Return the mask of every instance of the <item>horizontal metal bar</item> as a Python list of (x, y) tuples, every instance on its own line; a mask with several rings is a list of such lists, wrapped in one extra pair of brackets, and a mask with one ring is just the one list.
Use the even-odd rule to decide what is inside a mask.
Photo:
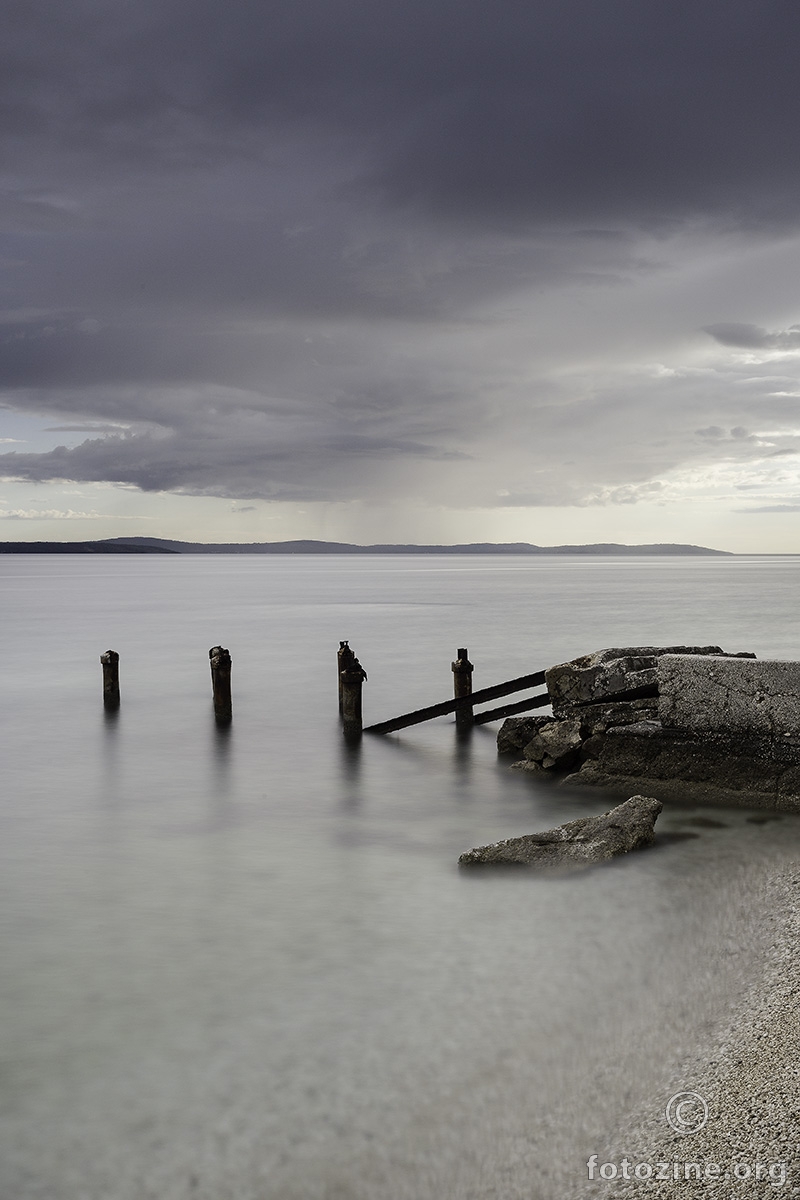
[(405, 714), (393, 719), (366, 727), (364, 731), (380, 734), (388, 733), (466, 708), (516, 692), (541, 685), (545, 682), (545, 671), (540, 671), (474, 692), (470, 695), (447, 701)]
[(550, 703), (550, 694), (544, 694), (529, 698), (477, 714), (475, 714), (473, 723), (477, 725), (500, 719), (537, 708), (544, 707)]

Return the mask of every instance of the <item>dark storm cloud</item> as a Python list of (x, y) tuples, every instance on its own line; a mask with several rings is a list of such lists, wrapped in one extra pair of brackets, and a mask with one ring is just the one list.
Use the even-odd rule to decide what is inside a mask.
[(63, 446), (44, 454), (10, 453), (2, 456), (3, 471), (7, 478), (43, 482), (74, 480), (132, 484), (145, 491), (176, 491), (197, 495), (284, 500), (330, 500), (339, 497), (347, 486), (347, 477), (357, 468), (362, 479), (369, 468), (390, 469), (394, 460), (407, 458), (445, 460), (462, 457), (455, 452), (416, 443), (351, 433), (346, 439), (333, 431), (323, 431), (312, 445), (304, 446), (296, 435), (288, 440), (267, 421), (262, 424), (251, 417), (227, 422), (225, 437), (194, 425), (160, 436), (147, 433), (134, 433), (87, 440), (71, 450)]
[(800, 325), (796, 325), (785, 331), (770, 332), (755, 325), (736, 323), (722, 323), (705, 327), (705, 331), (722, 345), (745, 349), (771, 349), (793, 351), (800, 349)]
[(800, 87), (796, 65), (800, 12), (789, 0), (610, 0), (506, 1), (491, 6), (454, 0), (400, 0), (388, 6), (360, 0), (334, 2), (165, 0), (127, 4), (17, 0), (3, 31), (4, 126), (9, 137), (86, 154), (107, 170), (117, 162), (194, 165), (217, 159), (275, 154), (276, 138), (301, 134), (319, 137), (318, 158), (350, 154), (363, 165), (362, 176), (391, 202), (407, 203), (452, 218), (564, 219), (661, 221), (721, 211), (738, 220), (780, 220), (798, 215), (798, 163), (793, 153)]
[[(403, 0), (383, 5), (370, 0), (137, 0), (10, 0), (0, 45), (0, 136), (3, 152), (0, 347), (2, 404), (95, 435), (78, 447), (0, 457), (2, 472), (26, 479), (72, 478), (239, 497), (352, 498), (390, 490), (466, 503), (504, 503), (481, 455), (495, 455), (495, 477), (524, 444), (527, 461), (509, 467), (508, 504), (631, 502), (647, 497), (648, 476), (698, 454), (729, 454), (740, 418), (752, 427), (754, 402), (705, 397), (725, 380), (681, 380), (629, 394), (628, 380), (565, 383), (562, 370), (574, 354), (610, 353), (591, 306), (537, 334), (548, 315), (541, 304), (526, 315), (530, 295), (623, 290), (665, 269), (641, 251), (642, 230), (664, 240), (683, 226), (764, 238), (789, 231), (800, 216), (800, 160), (793, 154), (800, 84), (795, 64), (800, 12), (794, 4), (763, 1), (509, 0), (494, 5)], [(800, 330), (770, 333), (754, 325), (712, 324), (706, 330), (723, 346), (761, 350), (800, 348)], [(470, 477), (438, 472), (426, 492), (414, 467), (433, 463), (478, 472)], [(684, 424), (676, 429), (671, 404), (689, 392)], [(713, 306), (690, 329), (732, 310)], [(530, 460), (540, 446), (550, 458), (544, 468)]]

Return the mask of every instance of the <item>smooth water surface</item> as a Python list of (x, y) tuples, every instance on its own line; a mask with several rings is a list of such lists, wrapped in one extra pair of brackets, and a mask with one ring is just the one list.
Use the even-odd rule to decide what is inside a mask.
[[(367, 722), (448, 698), (457, 646), (469, 647), (476, 689), (609, 645), (712, 643), (766, 657), (800, 658), (797, 559), (665, 559), (354, 557), (1, 557), (0, 586), (6, 634), (2, 696), (3, 796), (0, 814), (2, 957), (1, 1200), (484, 1200), (568, 1196), (584, 1179), (583, 1164), (615, 1127), (719, 1021), (758, 957), (754, 922), (770, 863), (799, 857), (800, 823), (792, 816), (754, 825), (745, 811), (669, 808), (655, 849), (567, 878), (458, 871), (462, 850), (608, 808), (608, 796), (559, 790), (508, 768), (495, 752), (495, 724), (458, 741), (450, 717), (348, 750), (338, 726), (335, 661), (339, 639), (349, 638), (370, 676), (363, 695)], [(235, 718), (231, 730), (218, 730), (211, 711), (208, 648), (220, 642), (232, 651)], [(121, 652), (122, 708), (114, 718), (102, 712), (99, 655), (109, 647)]]

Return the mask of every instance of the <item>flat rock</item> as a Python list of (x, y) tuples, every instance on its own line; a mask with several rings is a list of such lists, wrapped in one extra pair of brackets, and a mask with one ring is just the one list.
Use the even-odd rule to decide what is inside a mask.
[(654, 839), (654, 824), (662, 808), (661, 802), (653, 797), (635, 795), (606, 813), (591, 817), (580, 818), (553, 829), (503, 841), (471, 850), (461, 855), (458, 862), (462, 865), (512, 864), (549, 868), (573, 864), (577, 865), (600, 862), (621, 854), (651, 845)]

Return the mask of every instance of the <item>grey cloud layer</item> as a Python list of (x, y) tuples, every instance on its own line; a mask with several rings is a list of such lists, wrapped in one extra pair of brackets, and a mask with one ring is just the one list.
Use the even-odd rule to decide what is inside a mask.
[[(348, 499), (409, 496), (459, 505), (631, 502), (659, 494), (656, 476), (683, 464), (752, 457), (763, 449), (727, 431), (757, 429), (767, 416), (791, 424), (792, 376), (753, 385), (726, 352), (800, 349), (798, 329), (774, 333), (745, 321), (762, 314), (706, 305), (699, 321), (723, 348), (713, 371), (658, 381), (627, 365), (637, 327), (636, 303), (616, 300), (621, 332), (603, 341), (597, 295), (617, 296), (671, 270), (667, 245), (684, 225), (745, 241), (791, 235), (800, 217), (800, 163), (794, 153), (800, 81), (795, 63), (800, 11), (790, 2), (624, 0), (507, 0), (499, 5), (359, 0), (191, 1), (11, 0), (0, 53), (3, 163), (0, 346), (0, 398), (5, 405), (90, 434), (79, 447), (0, 456), (0, 470), (21, 479), (101, 480), (240, 498)], [(573, 296), (573, 310), (556, 329), (542, 297)], [(683, 301), (675, 298), (665, 345), (675, 345)]]
[(17, 0), (6, 28), (4, 62), (6, 130), (115, 161), (203, 162), (203, 155), (258, 154), (282, 133), (313, 132), (326, 140), (329, 154), (348, 146), (364, 160), (364, 175), (395, 199), (438, 210), (449, 221), (455, 213), (475, 215), (483, 225), (489, 212), (519, 217), (664, 218), (719, 209), (744, 218), (780, 219), (797, 213), (797, 157), (787, 152), (795, 137), (798, 97), (796, 61), (800, 14), (790, 0), (606, 0), (562, 0), (536, 4), (509, 0), (490, 6), (458, 0), (400, 0), (388, 6), (365, 1), (239, 0), (223, 7), (212, 0), (141, 0), (136, 6), (75, 0), (68, 6), (49, 0)]

